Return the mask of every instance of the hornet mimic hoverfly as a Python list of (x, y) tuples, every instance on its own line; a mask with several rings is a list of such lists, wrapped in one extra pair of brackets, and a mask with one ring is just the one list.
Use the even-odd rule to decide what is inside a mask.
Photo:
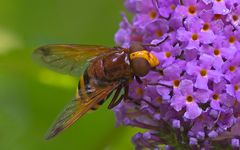
[[(49, 139), (55, 136), (63, 130), (70, 126), (81, 117), (90, 110), (95, 110), (113, 93), (114, 93), (113, 97), (108, 107), (110, 109), (119, 104), (122, 99), (128, 97), (128, 85), (129, 81), (135, 78), (140, 82), (141, 81), (139, 77), (144, 77), (152, 69), (156, 67), (159, 63), (158, 59), (151, 53), (145, 50), (144, 46), (156, 46), (162, 43), (159, 43), (155, 45), (149, 44), (144, 45), (136, 42), (131, 44), (130, 48), (123, 48), (119, 47), (109, 48), (103, 46), (87, 45), (48, 45), (40, 47), (34, 51), (33, 58), (51, 69), (61, 73), (65, 73), (80, 76), (80, 80), (78, 84), (76, 97), (70, 102), (59, 116), (48, 133), (45, 138)], [(124, 90), (124, 94), (120, 94), (122, 89)]]

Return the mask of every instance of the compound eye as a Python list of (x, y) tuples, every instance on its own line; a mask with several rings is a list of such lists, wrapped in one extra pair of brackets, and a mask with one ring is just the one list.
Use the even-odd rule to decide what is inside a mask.
[(136, 58), (132, 60), (131, 63), (132, 68), (134, 72), (134, 75), (137, 76), (142, 77), (146, 75), (147, 75), (151, 68), (151, 67), (147, 60), (143, 58)]

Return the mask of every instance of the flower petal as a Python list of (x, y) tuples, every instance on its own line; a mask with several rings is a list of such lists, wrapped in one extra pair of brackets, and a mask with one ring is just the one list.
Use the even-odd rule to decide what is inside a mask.
[(190, 80), (182, 80), (180, 83), (179, 87), (181, 91), (182, 95), (187, 96), (188, 95), (192, 95), (193, 93), (193, 82)]
[(187, 103), (186, 106), (186, 112), (184, 113), (184, 117), (188, 118), (189, 119), (194, 119), (201, 115), (202, 111), (202, 109), (198, 106), (196, 102), (190, 102), (192, 103)]
[(186, 105), (185, 100), (185, 96), (175, 95), (172, 99), (171, 106), (177, 111), (183, 110), (181, 109)]

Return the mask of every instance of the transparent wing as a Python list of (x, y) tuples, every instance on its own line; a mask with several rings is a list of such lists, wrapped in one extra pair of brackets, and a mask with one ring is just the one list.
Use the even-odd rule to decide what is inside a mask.
[(94, 87), (90, 89), (85, 93), (80, 93), (75, 100), (71, 101), (70, 104), (68, 104), (64, 110), (59, 116), (53, 125), (50, 129), (45, 138), (48, 139), (49, 139), (55, 136), (65, 129), (69, 127), (70, 126), (82, 116), (86, 113), (92, 108), (107, 97), (119, 84), (118, 83), (114, 83), (105, 87)]
[(48, 45), (40, 47), (33, 52), (33, 59), (34, 59), (43, 64), (49, 68), (55, 71), (62, 73), (79, 76), (85, 69), (87, 67), (89, 60), (93, 59), (97, 56), (102, 54), (110, 50), (109, 48), (103, 46), (91, 45)]

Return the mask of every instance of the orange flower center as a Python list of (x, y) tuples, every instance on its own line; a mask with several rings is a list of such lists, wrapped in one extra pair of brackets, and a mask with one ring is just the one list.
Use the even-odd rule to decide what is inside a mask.
[(233, 15), (232, 18), (235, 22), (236, 21), (238, 20), (238, 16), (237, 15)]
[(222, 15), (220, 14), (215, 14), (214, 16), (214, 20), (222, 19), (221, 18)]
[(194, 41), (198, 39), (198, 34), (194, 33), (193, 35), (192, 33), (192, 40), (194, 40)]
[(234, 67), (236, 66), (230, 66), (229, 69), (230, 72), (234, 72), (236, 68)]
[(163, 32), (161, 30), (157, 30), (155, 33), (157, 37), (159, 37), (163, 36)]
[(200, 71), (200, 75), (202, 76), (206, 76), (207, 74), (207, 70), (203, 69)]
[(155, 19), (157, 16), (157, 15), (156, 11), (152, 10), (153, 11), (150, 11), (149, 15), (151, 19)]
[(143, 92), (142, 88), (138, 87), (136, 89), (136, 94), (138, 95), (142, 95), (143, 93)]
[(229, 43), (233, 44), (236, 40), (235, 36), (231, 36), (230, 38), (229, 36)]
[(180, 83), (180, 81), (178, 80), (174, 80), (173, 83), (174, 87), (178, 87)]
[(220, 50), (216, 48), (215, 50), (214, 48), (214, 55), (218, 56), (219, 54), (220, 56)]
[(186, 99), (186, 101), (190, 103), (191, 102), (193, 101), (193, 97), (191, 96), (187, 96)]
[(205, 23), (203, 26), (203, 30), (205, 31), (209, 30), (210, 26), (209, 23)]
[(212, 96), (214, 100), (219, 100), (219, 95), (217, 94), (215, 94)]
[(165, 51), (165, 57), (169, 58), (171, 55), (171, 53), (167, 51), (166, 53)]
[(171, 10), (175, 10), (176, 6), (177, 5), (172, 4), (170, 7)]
[(196, 13), (196, 7), (192, 5), (188, 7), (188, 13), (193, 15), (194, 14)]
[(155, 100), (157, 101), (155, 102), (162, 103), (162, 97), (158, 96), (160, 97), (157, 97)]
[(237, 91), (239, 90), (239, 86), (238, 85), (234, 85), (234, 90)]

